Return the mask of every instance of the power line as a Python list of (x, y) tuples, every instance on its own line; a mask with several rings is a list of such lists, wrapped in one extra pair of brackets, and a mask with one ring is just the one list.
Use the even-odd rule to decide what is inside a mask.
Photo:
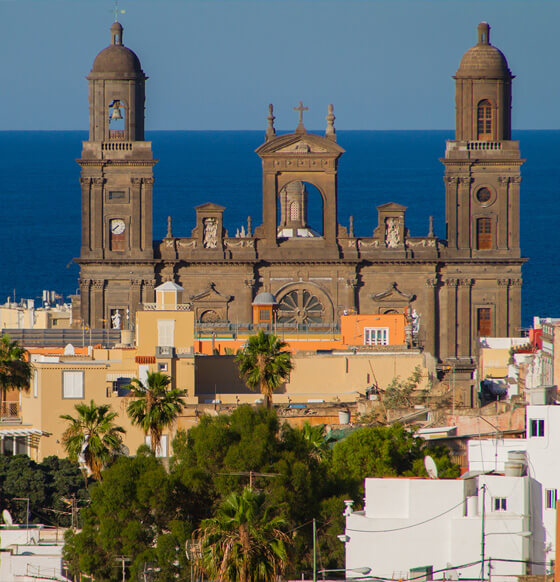
[(416, 527), (437, 519), (442, 516), (452, 511), (466, 502), (463, 499), (462, 501), (445, 511), (437, 515), (420, 522), (414, 524), (401, 527), (397, 528), (380, 530), (362, 530), (358, 529), (346, 528), (346, 531), (366, 533), (385, 533), (404, 530)]

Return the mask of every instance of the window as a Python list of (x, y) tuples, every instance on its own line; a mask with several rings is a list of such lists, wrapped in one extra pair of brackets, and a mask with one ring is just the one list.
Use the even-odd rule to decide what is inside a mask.
[(477, 200), (482, 204), (486, 203), (490, 201), (492, 196), (491, 191), (486, 187), (482, 187), (477, 191), (476, 196)]
[(125, 199), (125, 192), (123, 191), (109, 191), (108, 195), (108, 199), (111, 200), (121, 199)]
[(167, 372), (168, 370), (168, 363), (158, 363), (158, 371), (161, 372)]
[(84, 371), (62, 371), (63, 389), (63, 398), (73, 398), (80, 399), (84, 398)]
[(487, 250), (492, 248), (492, 220), (489, 218), (479, 218), (476, 222), (477, 244), (477, 249), (482, 250)]
[(493, 511), (507, 511), (507, 498), (501, 497), (493, 497), (492, 500), (492, 505)]
[[(168, 435), (162, 435), (159, 446), (156, 452), (155, 451), (155, 456), (159, 458), (164, 458), (168, 457)], [(152, 448), (151, 443), (151, 437), (146, 435), (145, 440), (145, 444)]]
[(487, 337), (492, 335), (492, 327), (491, 308), (478, 308), (477, 311), (477, 329), (479, 337)]
[(38, 372), (36, 369), (33, 374), (33, 397), (36, 398), (38, 397), (38, 387), (39, 389), (38, 383), (39, 379), (38, 378)]
[(544, 419), (531, 419), (529, 425), (530, 433), (530, 437), (545, 437), (544, 426)]
[(158, 320), (158, 347), (174, 347), (174, 328), (175, 320)]
[(364, 328), (364, 345), (389, 345), (389, 328)]
[(270, 322), (271, 318), (271, 310), (269, 309), (261, 309), (259, 312), (259, 321), (266, 322)]
[(493, 123), (492, 116), (492, 104), (487, 100), (483, 100), (478, 104), (477, 119), (477, 139), (483, 141), (492, 140), (492, 127)]
[(557, 496), (557, 489), (546, 489), (545, 492), (545, 505), (546, 509), (554, 509), (556, 508)]

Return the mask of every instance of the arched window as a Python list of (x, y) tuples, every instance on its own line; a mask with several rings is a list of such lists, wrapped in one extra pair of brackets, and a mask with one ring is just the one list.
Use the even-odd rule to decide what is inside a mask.
[(492, 249), (492, 220), (489, 218), (479, 218), (476, 223), (477, 239), (477, 249), (482, 250)]
[(484, 100), (478, 103), (477, 120), (477, 139), (483, 141), (488, 140), (492, 140), (493, 123), (492, 112), (492, 106), (489, 100)]

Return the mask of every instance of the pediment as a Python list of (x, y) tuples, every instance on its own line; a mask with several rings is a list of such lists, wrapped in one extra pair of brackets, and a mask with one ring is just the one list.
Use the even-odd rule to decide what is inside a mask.
[(215, 282), (210, 282), (209, 286), (205, 290), (200, 293), (193, 295), (189, 297), (189, 301), (195, 302), (200, 301), (208, 302), (225, 303), (229, 302), (232, 298), (232, 296), (223, 294), (218, 291), (215, 286)]
[(393, 282), (387, 289), (379, 293), (370, 295), (371, 299), (378, 302), (388, 302), (392, 303), (399, 302), (403, 302), (410, 303), (416, 299), (416, 295), (410, 293), (410, 294), (400, 290), (397, 283)]
[(406, 212), (407, 208), (407, 207), (397, 203), (393, 202), (389, 202), (376, 207), (378, 211)]
[(202, 211), (223, 212), (225, 209), (225, 207), (219, 205), (211, 202), (208, 202), (201, 205), (195, 207), (196, 212), (197, 211)]
[(254, 151), (259, 155), (284, 154), (300, 154), (313, 153), (339, 155), (346, 151), (334, 141), (325, 137), (314, 134), (306, 133), (294, 133), (280, 136), (272, 139), (266, 142)]

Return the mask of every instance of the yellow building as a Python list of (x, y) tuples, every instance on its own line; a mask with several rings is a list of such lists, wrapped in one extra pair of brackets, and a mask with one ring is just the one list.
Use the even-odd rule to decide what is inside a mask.
[[(144, 304), (144, 310), (136, 313), (136, 343), (132, 345), (132, 331), (122, 330), (123, 344), (111, 349), (90, 347), (86, 354), (79, 354), (69, 345), (62, 354), (45, 355), (45, 350), (30, 350), (34, 371), (30, 391), (21, 393), (17, 415), (4, 419), (0, 426), (1, 447), (3, 451), (26, 453), (38, 460), (50, 455), (66, 456), (61, 437), (68, 423), (59, 417), (64, 414), (76, 415), (75, 404), (94, 400), (96, 404), (109, 404), (119, 415), (116, 422), (127, 430), (123, 443), (133, 453), (146, 440), (143, 432), (131, 424), (125, 410), (130, 400), (127, 386), (133, 377), (145, 381), (148, 372), (160, 371), (172, 376), (173, 386), (187, 391), (186, 402), (194, 402), (194, 313), (183, 308), (182, 299), (183, 288), (169, 282), (156, 288), (156, 304)], [(178, 427), (192, 425), (192, 419), (187, 413), (163, 434), (160, 456), (168, 456), (171, 440)]]

